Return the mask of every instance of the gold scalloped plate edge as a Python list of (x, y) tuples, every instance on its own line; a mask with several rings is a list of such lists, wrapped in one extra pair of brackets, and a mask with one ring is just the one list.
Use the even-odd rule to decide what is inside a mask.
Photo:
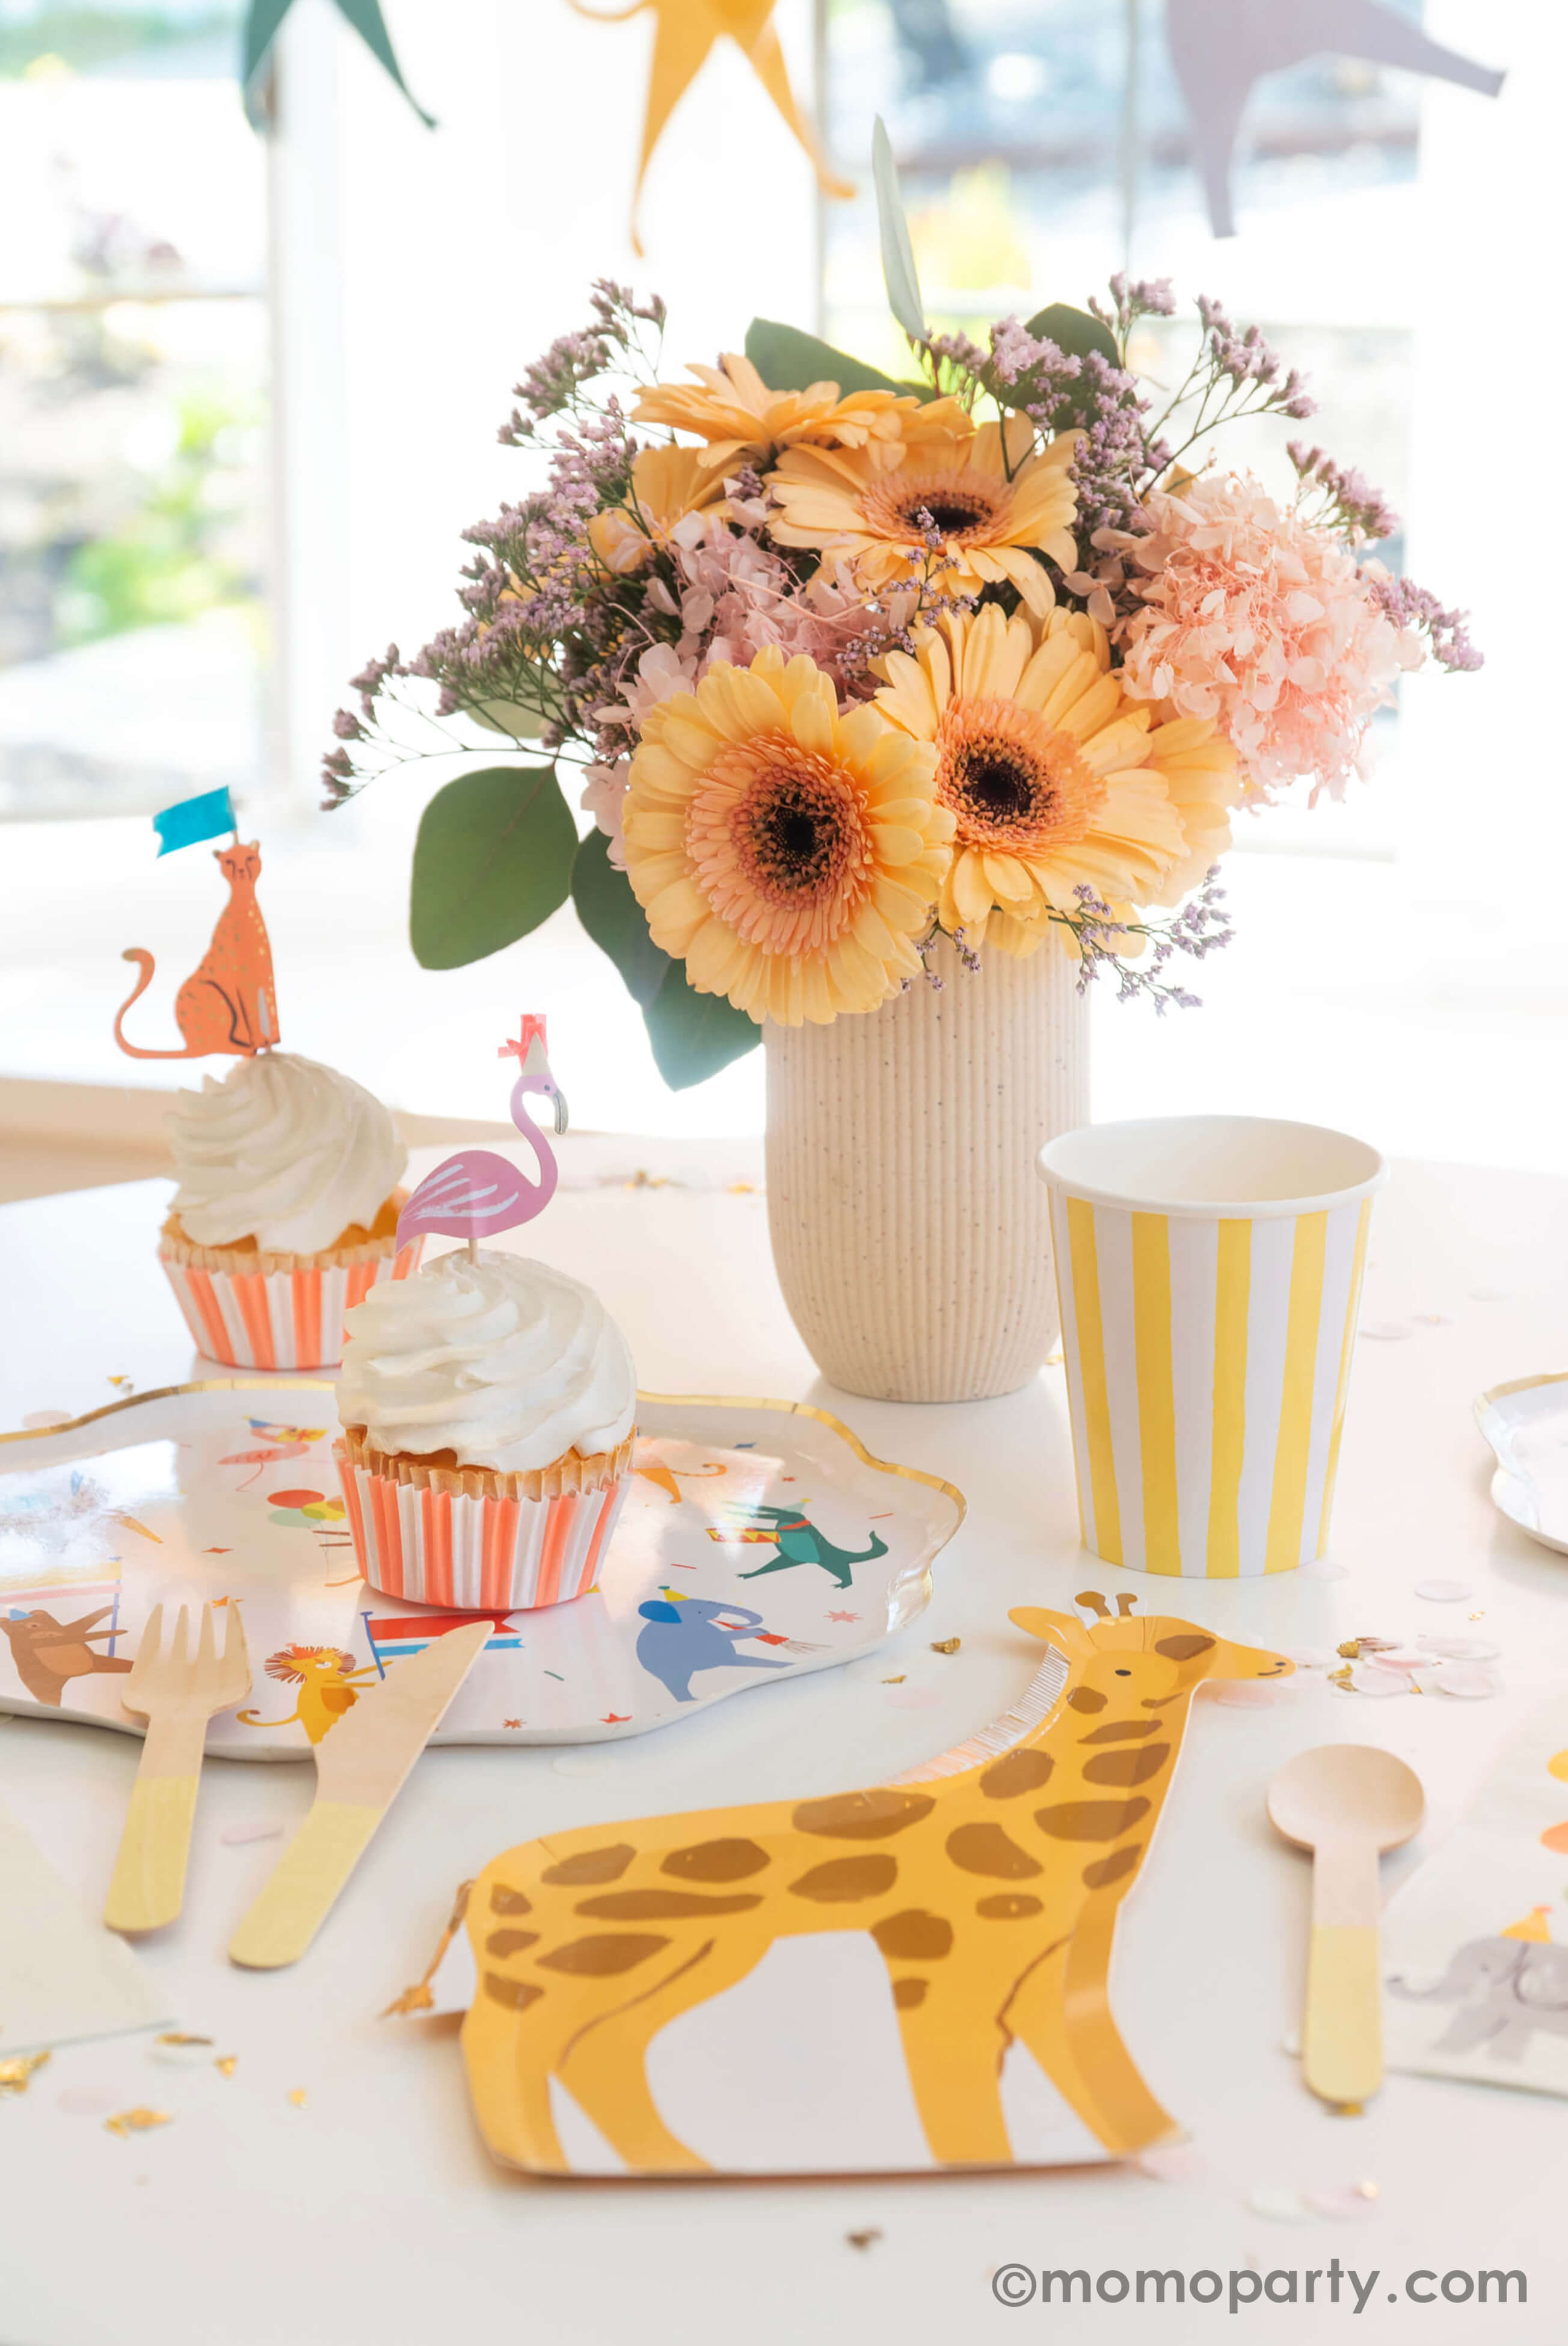
[[(755, 1395), (671, 1394), (638, 1389), (639, 1408), (744, 1411), (803, 1419), (824, 1427), (869, 1472), (924, 1487), (944, 1498), (954, 1512), (932, 1556), (899, 1584), (918, 1599), (879, 1637), (850, 1650), (799, 1663), (789, 1673), (793, 1678), (811, 1676), (876, 1652), (888, 1636), (920, 1617), (932, 1601), (934, 1556), (950, 1544), (966, 1519), (969, 1504), (963, 1493), (946, 1478), (877, 1456), (837, 1415), (812, 1403)], [(335, 1379), (276, 1373), (191, 1380), (129, 1394), (66, 1420), (0, 1433), (0, 1451), (17, 1443), (46, 1443), (156, 1404), (195, 1395), (227, 1392), (337, 1394)], [(490, 1729), (457, 1729), (432, 1739), (443, 1746), (484, 1748), (564, 1748), (625, 1739), (572, 1729), (527, 1735), (516, 1741)], [(20, 1708), (0, 1693), (0, 1712), (89, 1725), (139, 1737), (146, 1732), (143, 1721), (61, 1703), (58, 1708), (29, 1704)], [(309, 1757), (309, 1746), (239, 1749), (224, 1745), (208, 1755), (271, 1761)], [(700, 1699), (701, 1709), (746, 1689), (738, 1688)], [(671, 1722), (658, 1718), (634, 1730), (635, 1735)]]
[[(1521, 1394), (1557, 1385), (1568, 1386), (1568, 1371), (1542, 1372), (1500, 1382), (1479, 1393), (1471, 1407), (1477, 1426), (1497, 1463), (1488, 1491), (1500, 1514), (1533, 1540), (1555, 1553), (1568, 1555), (1568, 1520), (1564, 1521), (1563, 1535), (1558, 1537), (1540, 1527), (1540, 1492), (1532, 1478), (1518, 1466), (1493, 1428), (1504, 1418), (1500, 1405)], [(1564, 1395), (1564, 1409), (1568, 1412), (1568, 1395)]]

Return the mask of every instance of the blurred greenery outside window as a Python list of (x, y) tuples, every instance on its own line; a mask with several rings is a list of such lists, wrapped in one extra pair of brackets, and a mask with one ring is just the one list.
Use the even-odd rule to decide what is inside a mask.
[[(1320, 412), (1306, 426), (1246, 425), (1216, 443), (1222, 462), (1256, 470), (1275, 494), (1289, 494), (1283, 441), (1298, 431), (1367, 474), (1404, 511), (1413, 359), (1411, 322), (1402, 312), (1398, 240), (1412, 233), (1420, 167), (1420, 81), (1329, 54), (1260, 79), (1247, 108), (1232, 168), (1239, 236), (1215, 240), (1194, 156), (1192, 128), (1166, 46), (1164, 0), (821, 0), (824, 128), (835, 164), (863, 186), (860, 200), (823, 207), (823, 330), (828, 340), (900, 374), (909, 357), (881, 301), (875, 219), (864, 164), (876, 114), (888, 120), (932, 322), (983, 339), (991, 321), (1060, 300), (1080, 304), (1116, 270), (1174, 279), (1182, 316), (1142, 326), (1131, 357), (1156, 383), (1179, 382), (1196, 333), (1191, 305), (1200, 291), (1217, 294), (1243, 324), (1256, 321), (1285, 358), (1307, 370)], [(1390, 853), (1397, 786), (1398, 719), (1390, 710), (1374, 725), (1375, 790), (1353, 791), (1347, 806), (1272, 813), (1251, 843)], [(1403, 544), (1394, 539), (1378, 550), (1397, 569)], [(1393, 0), (1419, 21), (1420, 0)]]
[(161, 0), (161, 5), (0, 0), (0, 816), (21, 820), (140, 813), (219, 781), (252, 792), (261, 778), (266, 361), (265, 162), (237, 92), (239, 0)]

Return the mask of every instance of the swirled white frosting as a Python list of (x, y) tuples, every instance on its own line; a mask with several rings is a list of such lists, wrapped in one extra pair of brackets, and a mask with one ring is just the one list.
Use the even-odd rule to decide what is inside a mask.
[(595, 1294), (578, 1281), (534, 1260), (485, 1250), (473, 1262), (459, 1249), (403, 1280), (381, 1282), (346, 1317), (347, 1339), (338, 1399), (342, 1423), (363, 1427), (372, 1446), (395, 1454), (452, 1450), (460, 1464), (520, 1474), (548, 1466), (574, 1446), (585, 1455), (616, 1447), (634, 1425), (636, 1379), (625, 1339)]
[(224, 1246), (250, 1238), (263, 1250), (311, 1255), (329, 1248), (350, 1225), (370, 1226), (397, 1185), (407, 1161), (388, 1111), (373, 1096), (341, 1074), (297, 1056), (273, 1050), (238, 1061), (221, 1081), (204, 1075), (200, 1092), (183, 1092), (167, 1118), (179, 1184), (172, 1204), (187, 1236), (198, 1245)]

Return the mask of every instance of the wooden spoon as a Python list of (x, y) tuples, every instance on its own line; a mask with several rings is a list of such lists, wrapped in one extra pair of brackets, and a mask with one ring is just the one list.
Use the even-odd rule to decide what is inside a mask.
[(1302, 2074), (1309, 2088), (1331, 2104), (1359, 2106), (1376, 2093), (1383, 2078), (1379, 1857), (1410, 1840), (1423, 1822), (1424, 1798), (1420, 1780), (1406, 1764), (1382, 1749), (1338, 1743), (1300, 1753), (1274, 1777), (1267, 1795), (1269, 1818), (1285, 1840), (1314, 1852), (1312, 1922), (1303, 2031)]

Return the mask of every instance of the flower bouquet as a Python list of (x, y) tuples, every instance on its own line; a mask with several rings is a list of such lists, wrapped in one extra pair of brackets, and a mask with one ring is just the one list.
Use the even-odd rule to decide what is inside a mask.
[[(984, 346), (927, 325), (885, 143), (877, 168), (888, 294), (912, 352), (909, 380), (896, 381), (789, 326), (754, 319), (740, 352), (665, 379), (662, 304), (600, 282), (587, 329), (559, 340), (524, 376), (501, 440), (538, 458), (543, 474), (518, 503), (469, 529), (462, 619), (406, 662), (394, 647), (365, 667), (324, 769), (330, 804), (400, 762), (507, 736), (507, 754), (444, 785), (427, 806), (415, 847), (410, 928), (418, 958), (441, 968), (480, 958), (529, 932), (569, 897), (640, 1005), (657, 1064), (672, 1086), (699, 1082), (766, 1035), (770, 1058), (770, 1217), (788, 1297), (819, 1361), (839, 1382), (901, 1395), (1006, 1390), (1037, 1367), (1054, 1335), (1043, 1201), (1033, 1195), (1036, 1148), (1087, 1112), (1081, 994), (1101, 974), (1159, 1010), (1193, 1002), (1178, 974), (1229, 937), (1216, 872), (1236, 809), (1264, 806), (1298, 779), (1338, 797), (1397, 678), (1430, 654), (1452, 669), (1479, 665), (1459, 617), (1369, 554), (1397, 525), (1379, 494), (1318, 448), (1291, 440), (1288, 502), (1213, 460), (1212, 440), (1237, 418), (1312, 413), (1300, 376), (1205, 299), (1186, 378), (1159, 396), (1127, 363), (1138, 321), (1175, 314), (1169, 283), (1112, 279), (1107, 299), (995, 323)], [(862, 1342), (872, 1296), (897, 1289), (905, 1320)], [(559, 778), (574, 763), (593, 827), (581, 841)], [(942, 1153), (955, 1117), (966, 1125), (962, 1178)]]

